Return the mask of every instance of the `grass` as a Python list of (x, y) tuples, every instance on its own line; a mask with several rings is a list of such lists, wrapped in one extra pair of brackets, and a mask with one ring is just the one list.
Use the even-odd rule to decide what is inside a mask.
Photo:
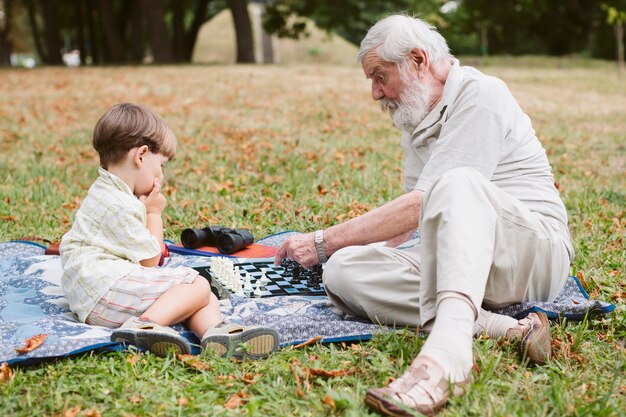
[[(401, 153), (399, 135), (369, 96), (369, 86), (358, 68), (319, 66), (201, 66), (4, 70), (0, 109), (0, 241), (27, 236), (56, 240), (69, 228), (72, 216), (96, 175), (97, 157), (90, 145), (90, 131), (107, 106), (124, 100), (145, 103), (160, 112), (177, 133), (180, 149), (176, 159), (166, 167), (166, 237), (177, 241), (181, 228), (210, 223), (250, 228), (257, 237), (288, 229), (310, 231), (362, 213), (401, 194)], [(512, 347), (503, 341), (480, 339), (473, 346), (476, 365), (471, 393), (452, 400), (442, 416), (624, 416), (626, 408), (626, 298), (624, 230), (626, 155), (626, 79), (617, 79), (613, 65), (595, 61), (592, 65), (569, 61), (508, 59), (486, 63), (485, 71), (504, 79), (529, 115), (553, 165), (557, 181), (570, 216), (570, 227), (577, 256), (572, 266), (592, 296), (617, 304), (613, 315), (579, 322), (560, 321), (553, 326), (555, 359), (541, 368), (522, 367)], [(368, 343), (316, 345), (300, 349), (285, 348), (263, 361), (238, 363), (201, 354), (197, 359), (209, 369), (178, 360), (133, 352), (95, 353), (13, 369), (14, 379), (0, 383), (0, 408), (3, 416), (49, 415), (112, 416), (196, 415), (317, 416), (323, 415), (360, 416), (374, 415), (362, 404), (366, 388), (383, 385), (403, 371), (424, 342), (408, 331), (395, 335), (378, 335)], [(336, 377), (311, 376), (314, 369), (339, 371)]]

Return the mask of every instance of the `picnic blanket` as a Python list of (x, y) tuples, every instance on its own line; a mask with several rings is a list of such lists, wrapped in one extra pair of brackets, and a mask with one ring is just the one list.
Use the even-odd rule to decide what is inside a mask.
[[(77, 322), (76, 316), (71, 312), (60, 284), (62, 272), (59, 256), (43, 255), (45, 247), (25, 242), (0, 242), (0, 362), (25, 364), (49, 358), (61, 357), (97, 349), (112, 350), (124, 349), (124, 345), (109, 341), (111, 330)], [(247, 325), (261, 325), (275, 327), (280, 335), (281, 346), (295, 344), (320, 335), (323, 342), (354, 341), (368, 340), (376, 331), (388, 331), (392, 329), (346, 315), (331, 304), (326, 297), (307, 298), (295, 296), (249, 299), (235, 296), (221, 302), (222, 312), (229, 320)], [(580, 319), (588, 313), (602, 314), (614, 310), (614, 305), (590, 299), (575, 278), (571, 278), (562, 292), (554, 303), (525, 303), (509, 307), (503, 312), (516, 317), (523, 316), (530, 310), (543, 310), (553, 317), (560, 315), (574, 319)], [(167, 266), (193, 266), (210, 265), (210, 257), (173, 255)], [(18, 354), (15, 349), (23, 346), (25, 340), (37, 334), (47, 334), (45, 342), (35, 350), (24, 354)], [(269, 245), (279, 245), (289, 234), (272, 236), (263, 243)], [(198, 338), (178, 324), (177, 329), (193, 343), (198, 344)]]

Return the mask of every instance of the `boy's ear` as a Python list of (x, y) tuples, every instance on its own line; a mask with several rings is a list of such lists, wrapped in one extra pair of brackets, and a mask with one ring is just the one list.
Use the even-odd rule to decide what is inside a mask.
[(140, 166), (142, 165), (144, 156), (148, 153), (149, 149), (147, 145), (144, 145), (139, 147), (132, 150), (133, 162), (136, 166)]

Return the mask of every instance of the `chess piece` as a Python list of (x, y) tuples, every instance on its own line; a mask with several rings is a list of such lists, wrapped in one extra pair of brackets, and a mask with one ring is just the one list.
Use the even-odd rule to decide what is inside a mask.
[(261, 286), (259, 282), (260, 281), (257, 281), (256, 286), (256, 288), (254, 292), (254, 296), (257, 298), (261, 298), (262, 294)]

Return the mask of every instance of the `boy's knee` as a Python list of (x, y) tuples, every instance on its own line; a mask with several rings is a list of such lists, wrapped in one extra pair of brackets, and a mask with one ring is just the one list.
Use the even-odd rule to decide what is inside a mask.
[(199, 276), (196, 277), (192, 283), (194, 287), (194, 291), (198, 291), (198, 295), (200, 295), (208, 298), (211, 294), (211, 286), (207, 280), (203, 277), (199, 275)]

